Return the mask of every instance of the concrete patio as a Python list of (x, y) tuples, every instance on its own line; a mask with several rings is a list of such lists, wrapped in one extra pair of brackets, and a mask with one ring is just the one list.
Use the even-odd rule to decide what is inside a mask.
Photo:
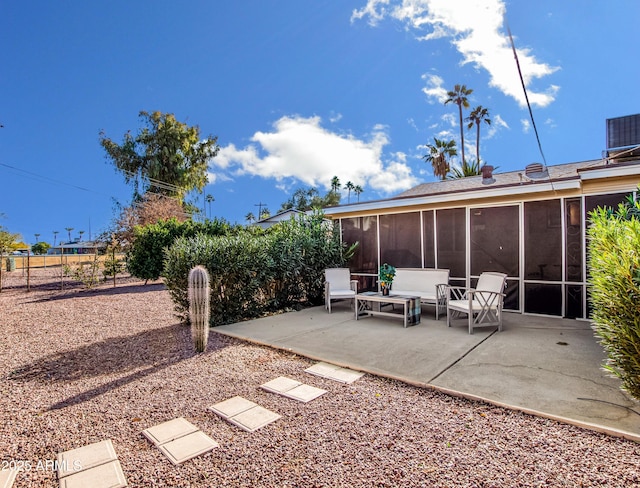
[(601, 368), (605, 355), (587, 322), (554, 318), (505, 313), (502, 333), (494, 327), (478, 329), (470, 336), (465, 321), (459, 321), (451, 329), (446, 326), (446, 317), (435, 321), (433, 307), (423, 307), (421, 324), (403, 329), (401, 318), (369, 317), (356, 321), (352, 310), (347, 302), (337, 302), (331, 315), (322, 306), (214, 328), (214, 332), (289, 351), (310, 358), (377, 375), (400, 380), (417, 386), (433, 388), (451, 394), (479, 400), (630, 439), (640, 442), (640, 404), (619, 389), (620, 381), (607, 375)]

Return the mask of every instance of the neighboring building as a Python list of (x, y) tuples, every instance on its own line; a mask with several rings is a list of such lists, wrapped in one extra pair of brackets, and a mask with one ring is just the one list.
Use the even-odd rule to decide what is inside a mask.
[(49, 249), (48, 254), (58, 255), (63, 254), (101, 254), (105, 252), (107, 246), (105, 242), (89, 241), (73, 241), (68, 243), (62, 243)]
[[(608, 147), (607, 155), (615, 158), (572, 163), (546, 167), (536, 163), (517, 171), (421, 184), (393, 198), (327, 208), (324, 214), (340, 222), (343, 242), (360, 244), (349, 266), (360, 282), (360, 289), (375, 289), (378, 267), (385, 262), (397, 267), (446, 268), (450, 270), (451, 284), (473, 286), (482, 271), (500, 271), (508, 274), (505, 309), (519, 312), (585, 319), (589, 316), (587, 296), (586, 227), (589, 212), (599, 206), (617, 207), (630, 194), (636, 192), (640, 183), (640, 157), (628, 157), (638, 148), (626, 149)], [(638, 139), (630, 139), (640, 146), (640, 115), (636, 118)], [(624, 151), (624, 162), (617, 162)]]
[(257, 221), (253, 225), (260, 227), (264, 229), (268, 228), (278, 223), (283, 221), (287, 221), (296, 216), (301, 215), (305, 215), (305, 212), (300, 211), (295, 209), (288, 209), (273, 216)]

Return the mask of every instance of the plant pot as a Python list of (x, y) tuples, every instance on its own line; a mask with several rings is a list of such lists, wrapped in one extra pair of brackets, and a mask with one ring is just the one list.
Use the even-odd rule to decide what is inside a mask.
[(382, 295), (384, 296), (388, 296), (390, 291), (390, 287), (388, 286), (381, 286)]

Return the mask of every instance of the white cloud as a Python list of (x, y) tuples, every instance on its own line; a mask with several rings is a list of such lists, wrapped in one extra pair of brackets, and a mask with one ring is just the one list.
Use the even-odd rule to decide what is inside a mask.
[(250, 175), (276, 179), (278, 185), (286, 187), (288, 183), (300, 182), (306, 185), (329, 189), (332, 176), (338, 176), (342, 183), (350, 181), (367, 189), (385, 195), (410, 188), (418, 183), (406, 161), (406, 155), (399, 153), (391, 155), (391, 160), (383, 161), (383, 149), (389, 142), (386, 126), (376, 125), (365, 141), (349, 135), (335, 133), (323, 128), (319, 117), (284, 116), (275, 122), (271, 132), (256, 132), (251, 139), (252, 143), (243, 148), (238, 148), (231, 144), (222, 148), (211, 163), (211, 167), (220, 169), (222, 174)]
[[(364, 8), (353, 11), (351, 21), (367, 18), (370, 25), (375, 26), (387, 16), (404, 23), (406, 29), (416, 31), (418, 39), (427, 41), (436, 38), (451, 37), (452, 43), (462, 56), (461, 65), (470, 63), (476, 67), (487, 71), (490, 76), (490, 85), (516, 100), (523, 107), (526, 103), (509, 38), (503, 29), (504, 17), (506, 9), (504, 0), (455, 1), (451, 0), (393, 0), (369, 0)], [(518, 48), (517, 52), (530, 103), (544, 107), (553, 102), (559, 87), (553, 84), (544, 90), (536, 90), (531, 86), (533, 81), (552, 74), (559, 68), (537, 61), (528, 48)], [(437, 93), (428, 91), (438, 87), (429, 88), (429, 82), (428, 87), (422, 90), (430, 97), (437, 97)]]
[(433, 104), (437, 103), (441, 104), (445, 102), (447, 98), (447, 90), (444, 86), (444, 80), (440, 76), (432, 74), (423, 74), (421, 78), (425, 81), (426, 86), (422, 90), (427, 97), (428, 103)]
[(483, 124), (482, 130), (486, 132), (486, 138), (489, 139), (493, 138), (496, 134), (498, 132), (502, 129), (510, 129), (507, 123), (502, 119), (500, 115), (490, 116), (491, 120), (491, 124), (487, 125)]
[(531, 128), (531, 124), (529, 120), (527, 119), (521, 119), (522, 132), (526, 134), (527, 132), (528, 134)]

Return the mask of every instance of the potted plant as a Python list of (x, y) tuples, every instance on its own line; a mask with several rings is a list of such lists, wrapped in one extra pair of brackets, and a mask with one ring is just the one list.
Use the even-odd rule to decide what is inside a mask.
[(384, 263), (379, 270), (379, 282), (383, 295), (389, 295), (389, 291), (396, 273), (396, 268), (386, 263)]

